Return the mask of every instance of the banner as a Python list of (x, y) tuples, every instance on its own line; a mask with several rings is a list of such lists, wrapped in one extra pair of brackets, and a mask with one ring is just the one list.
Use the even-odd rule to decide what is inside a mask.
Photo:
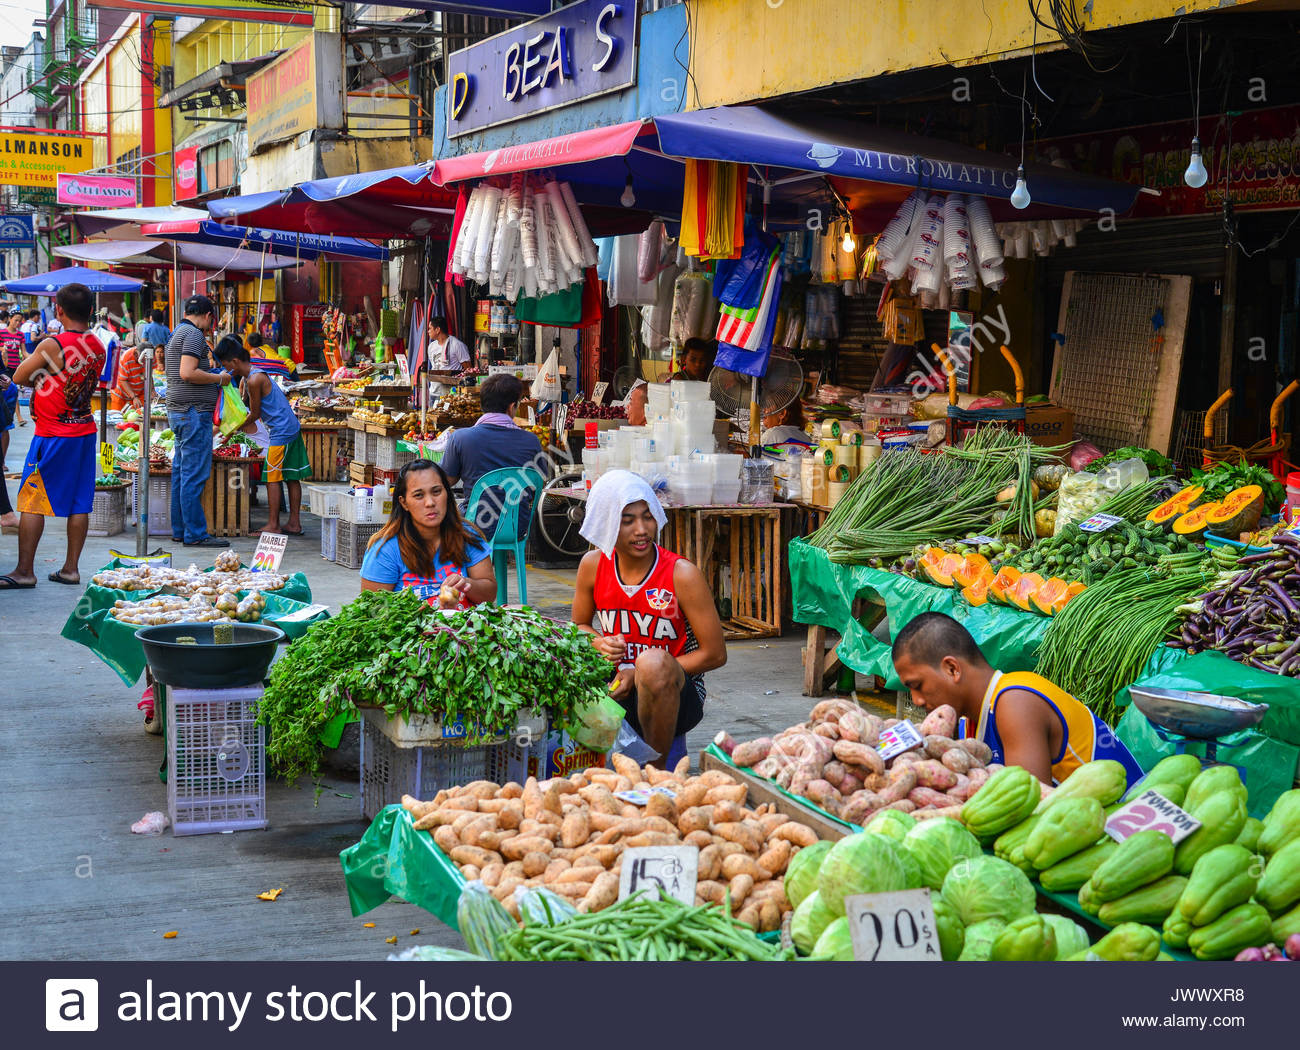
[(199, 194), (198, 161), (199, 146), (195, 145), (176, 150), (174, 160), (175, 199), (179, 201), (193, 198)]
[(342, 43), (339, 34), (315, 33), (287, 50), (269, 66), (248, 78), (246, 86), (248, 146), (253, 154), (262, 147), (291, 138), (304, 131), (329, 128), (342, 131), (344, 114), (343, 109)]
[(57, 177), (57, 203), (95, 208), (104, 208), (132, 206), (137, 205), (137, 180), (133, 177), (102, 175), (78, 175), (59, 173)]
[(0, 248), (10, 248), (33, 247), (35, 238), (34, 221), (33, 215), (0, 215)]
[(1041, 158), (1065, 161), (1072, 170), (1129, 182), (1160, 191), (1160, 197), (1140, 193), (1130, 216), (1153, 217), (1215, 213), (1222, 210), (1226, 180), (1229, 199), (1237, 211), (1293, 209), (1300, 205), (1300, 107), (1291, 106), (1204, 117), (1199, 123), (1203, 160), (1209, 176), (1205, 187), (1193, 190), (1182, 181), (1189, 162), (1192, 128), (1189, 120), (1119, 129), (1105, 132), (1040, 140), (1037, 149)]
[(310, 6), (295, 7), (281, 6), (260, 0), (87, 0), (89, 6), (173, 17), (191, 16), (203, 19), (243, 21), (310, 27), (313, 23), (313, 10)]
[(11, 186), (56, 188), (58, 175), (62, 173), (82, 173), (94, 165), (92, 139), (64, 134), (53, 134), (34, 129), (0, 130), (0, 182)]

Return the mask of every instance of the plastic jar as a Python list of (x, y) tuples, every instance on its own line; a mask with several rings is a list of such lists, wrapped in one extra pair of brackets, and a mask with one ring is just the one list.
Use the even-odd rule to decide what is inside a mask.
[(1293, 524), (1300, 519), (1300, 472), (1292, 472), (1287, 475), (1286, 482), (1286, 502), (1282, 512), (1288, 524)]

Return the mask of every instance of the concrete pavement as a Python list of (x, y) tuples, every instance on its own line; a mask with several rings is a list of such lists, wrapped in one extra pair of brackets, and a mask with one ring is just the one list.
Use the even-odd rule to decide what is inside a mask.
[[(157, 779), (163, 739), (145, 735), (137, 705), (143, 685), (127, 686), (86, 648), (58, 638), (81, 590), (45, 581), (64, 559), (64, 523), (49, 522), (35, 564), (40, 583), (35, 590), (0, 593), (0, 658), (5, 672), (0, 705), (0, 804), (7, 848), (3, 862), (9, 918), (0, 928), (0, 958), (52, 960), (381, 960), (394, 949), (384, 939), (396, 935), (398, 948), (417, 943), (462, 946), (460, 936), (414, 905), (392, 901), (358, 919), (350, 915), (337, 856), (363, 833), (356, 778), (329, 772), (316, 790), (307, 780), (291, 786), (271, 779), (267, 791), (268, 831), (175, 838), (133, 836), (129, 825), (150, 810), (166, 810), (166, 787)], [(688, 738), (694, 753), (722, 727), (741, 738), (777, 730), (806, 717), (811, 702), (800, 695), (799, 632), (765, 642), (732, 643), (727, 667), (709, 675), (704, 721)], [(358, 573), (319, 558), (319, 519), (304, 513), (306, 536), (290, 538), (283, 566), (308, 574), (316, 601), (336, 610), (358, 593)], [(545, 612), (567, 615), (574, 572), (532, 567), (529, 571), (530, 599)], [(83, 581), (108, 560), (112, 548), (135, 552), (134, 532), (88, 541), (80, 563)], [(33, 433), (30, 425), (12, 432), (7, 469), (18, 472)], [(16, 562), (16, 535), (0, 537), (0, 574)], [(176, 563), (209, 565), (214, 551), (174, 550)], [(257, 900), (256, 894), (279, 886), (286, 890), (274, 904)], [(234, 540), (234, 547), (248, 562), (256, 540)], [(170, 540), (156, 537), (150, 548), (170, 548)]]

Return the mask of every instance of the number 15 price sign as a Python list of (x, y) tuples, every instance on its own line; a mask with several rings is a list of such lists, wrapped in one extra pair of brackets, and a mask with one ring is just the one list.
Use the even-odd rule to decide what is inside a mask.
[(941, 961), (940, 946), (930, 890), (924, 889), (850, 896), (845, 901), (854, 956), (856, 961)]

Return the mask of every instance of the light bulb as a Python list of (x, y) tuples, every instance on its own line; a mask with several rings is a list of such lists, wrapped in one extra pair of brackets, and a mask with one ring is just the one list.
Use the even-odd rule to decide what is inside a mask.
[(1032, 200), (1026, 182), (1023, 166), (1018, 166), (1016, 184), (1010, 198), (1010, 202), (1017, 210), (1022, 210), (1028, 207)]
[(630, 208), (634, 206), (636, 201), (632, 183), (633, 181), (630, 172), (625, 181), (625, 187), (621, 195), (620, 200), (621, 205), (626, 208)]
[(847, 228), (841, 243), (841, 247), (843, 251), (851, 253), (855, 251), (856, 245), (851, 232)]
[(1201, 145), (1198, 137), (1193, 137), (1189, 163), (1184, 173), (1183, 179), (1186, 185), (1192, 188), (1199, 188), (1205, 185), (1208, 177), (1207, 171), (1204, 165), (1201, 152)]

